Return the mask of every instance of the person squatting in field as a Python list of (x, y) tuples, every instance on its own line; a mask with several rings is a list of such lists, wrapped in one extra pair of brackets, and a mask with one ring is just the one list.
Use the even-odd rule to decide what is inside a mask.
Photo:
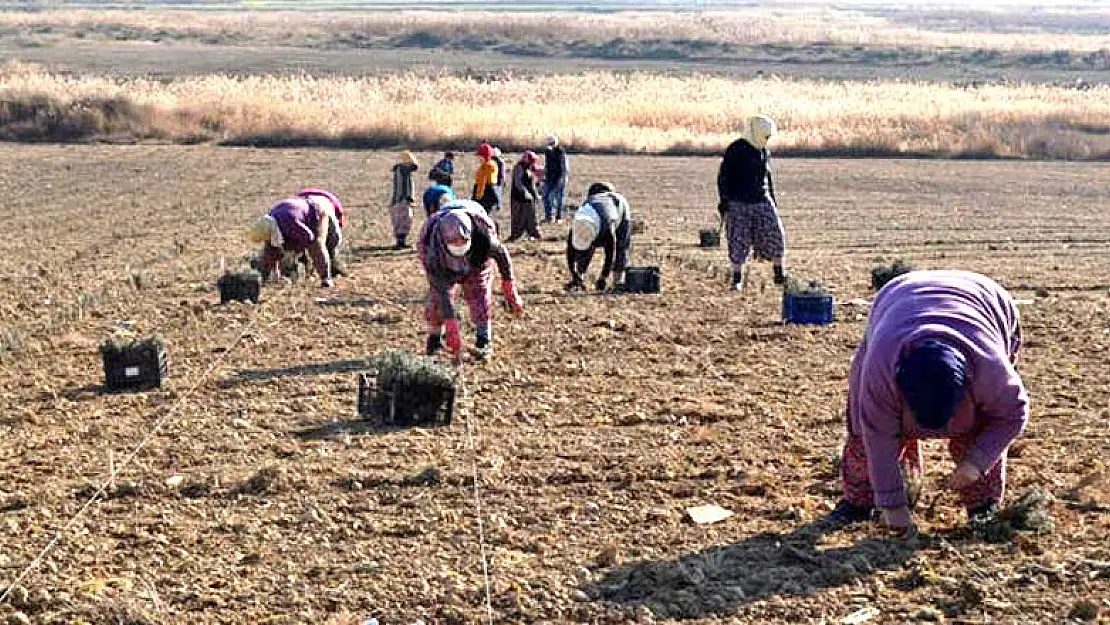
[(778, 212), (770, 166), (770, 154), (766, 144), (777, 130), (773, 120), (765, 116), (756, 116), (749, 119), (743, 136), (728, 146), (719, 169), (717, 181), (719, 196), (718, 210), (726, 227), (730, 260), (732, 264), (732, 289), (742, 290), (745, 274), (745, 264), (753, 251), (756, 260), (772, 260), (775, 284), (786, 284), (786, 276), (784, 267), (785, 245), (785, 233)]
[(540, 196), (537, 186), (537, 174), (535, 170), (537, 155), (532, 150), (526, 150), (513, 168), (511, 189), (510, 194), (511, 220), (510, 235), (506, 242), (512, 242), (526, 235), (535, 239), (542, 238), (537, 225), (536, 203)]
[(418, 241), (418, 251), (429, 285), (429, 297), (426, 313), (428, 328), (426, 354), (433, 355), (445, 346), (456, 358), (461, 355), (462, 344), (459, 323), (452, 304), (452, 290), (459, 284), (467, 303), (471, 321), (476, 327), (476, 350), (480, 358), (492, 357), (492, 289), (493, 267), (496, 263), (501, 278), (503, 294), (513, 313), (522, 313), (522, 305), (514, 283), (513, 268), (507, 249), (498, 239), (494, 223), (481, 205), (469, 200), (458, 200), (443, 207), (425, 222)]
[(488, 212), (492, 212), (501, 200), (497, 191), (498, 168), (494, 160), (494, 149), (489, 143), (482, 143), (477, 147), (476, 154), (479, 161), (479, 166), (475, 174), (474, 184), (471, 199), (479, 204)]
[(441, 206), (455, 200), (456, 198), (452, 185), (452, 176), (438, 169), (434, 169), (430, 174), (430, 179), (432, 183), (425, 191), (422, 197), (422, 203), (426, 217), (438, 211)]
[(403, 249), (408, 247), (407, 238), (412, 226), (413, 218), (413, 208), (415, 192), (413, 174), (418, 168), (418, 163), (410, 151), (406, 150), (401, 153), (399, 162), (392, 167), (392, 191), (389, 210), (391, 222), (395, 237), (395, 249)]
[(248, 233), (249, 240), (257, 244), (263, 244), (261, 259), (263, 276), (267, 279), (274, 275), (280, 275), (280, 265), (285, 252), (299, 254), (307, 252), (313, 263), (323, 287), (333, 286), (332, 271), (332, 259), (341, 242), (338, 213), (342, 210), (337, 197), (333, 203), (328, 197), (336, 197), (329, 193), (325, 195), (314, 189), (301, 191), (306, 194), (280, 201), (254, 223)]
[(544, 171), (543, 200), (545, 216), (544, 222), (560, 222), (562, 218), (566, 190), (569, 179), (569, 159), (565, 149), (561, 146), (557, 136), (552, 135), (546, 138), (546, 147), (543, 151), (544, 155)]
[(1021, 342), (1019, 313), (1010, 295), (998, 284), (985, 276), (965, 271), (913, 271), (888, 283), (877, 295), (869, 317), (866, 333), (852, 360), (846, 413), (847, 435), (840, 462), (844, 497), (831, 516), (835, 522), (848, 523), (870, 519), (876, 507), (887, 526), (907, 530), (914, 526), (902, 472), (923, 473), (919, 439), (947, 438), (949, 452), (957, 465), (948, 482), (972, 518), (990, 518), (1004, 497), (1007, 446), (1023, 431), (1029, 417), (1029, 398), (1015, 366)]
[(587, 198), (574, 215), (567, 243), (566, 256), (571, 279), (566, 286), (567, 290), (585, 290), (583, 278), (588, 268), (596, 248), (601, 247), (604, 251), (604, 260), (599, 278), (595, 284), (598, 291), (606, 290), (607, 280), (612, 270), (614, 287), (622, 284), (631, 242), (631, 226), (630, 207), (626, 197), (614, 191), (609, 183), (599, 182), (591, 185), (587, 192)]

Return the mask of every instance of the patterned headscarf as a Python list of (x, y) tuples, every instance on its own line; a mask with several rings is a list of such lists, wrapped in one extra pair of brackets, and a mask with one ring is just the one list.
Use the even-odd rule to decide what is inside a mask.
[(449, 250), (449, 242), (463, 240), (469, 245), (473, 235), (474, 225), (473, 221), (464, 208), (452, 208), (448, 205), (442, 208), (437, 215), (428, 250), (428, 263), (442, 268), (452, 273), (464, 273), (470, 270), (469, 260), (465, 254), (457, 256)]
[(929, 339), (914, 347), (899, 360), (896, 373), (896, 383), (913, 415), (922, 427), (937, 430), (945, 428), (966, 392), (967, 370), (967, 360), (963, 353), (942, 341)]

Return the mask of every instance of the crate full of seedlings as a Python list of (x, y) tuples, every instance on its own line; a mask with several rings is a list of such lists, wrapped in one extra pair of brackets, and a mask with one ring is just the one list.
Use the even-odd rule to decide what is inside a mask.
[(661, 272), (659, 267), (628, 267), (625, 272), (624, 291), (628, 293), (641, 294), (658, 294), (661, 289)]
[(872, 289), (876, 292), (880, 290), (889, 282), (900, 276), (915, 270), (915, 267), (905, 262), (901, 259), (895, 259), (891, 265), (881, 265), (874, 267), (871, 271), (871, 283)]
[(262, 284), (262, 275), (255, 271), (245, 271), (243, 272), (227, 272), (216, 282), (220, 292), (220, 303), (224, 304), (230, 301), (246, 301), (257, 303), (261, 294)]
[(159, 387), (168, 374), (168, 359), (165, 344), (159, 336), (142, 340), (129, 340), (110, 338), (101, 343), (100, 348), (105, 374), (105, 385), (108, 390), (116, 391), (139, 390)]
[(704, 248), (715, 248), (720, 246), (720, 232), (718, 229), (709, 228), (699, 230), (699, 247)]
[(834, 303), (833, 298), (820, 280), (798, 281), (791, 278), (783, 294), (782, 305), (782, 316), (784, 323), (793, 324), (825, 325), (831, 323), (834, 319)]
[(360, 373), (358, 380), (358, 413), (363, 418), (381, 425), (408, 426), (424, 426), (449, 425), (452, 421), (456, 394), (457, 380), (453, 371), (433, 358), (415, 355), (409, 352), (393, 350), (373, 357), (370, 362), (371, 373)]

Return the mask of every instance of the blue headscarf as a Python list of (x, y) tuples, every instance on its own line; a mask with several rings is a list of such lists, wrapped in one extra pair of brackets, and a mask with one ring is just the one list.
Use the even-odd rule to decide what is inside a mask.
[(967, 359), (959, 350), (939, 340), (931, 339), (918, 344), (901, 357), (896, 370), (896, 382), (910, 410), (923, 428), (939, 430), (945, 428), (966, 392), (967, 370)]

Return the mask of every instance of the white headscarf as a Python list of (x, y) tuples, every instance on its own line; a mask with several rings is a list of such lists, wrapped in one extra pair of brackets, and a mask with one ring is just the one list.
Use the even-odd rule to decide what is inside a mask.
[(284, 244), (283, 236), (275, 218), (268, 214), (258, 218), (248, 231), (248, 239), (252, 242), (257, 244), (267, 242), (271, 245), (278, 248), (282, 248)]
[(773, 119), (767, 116), (762, 115), (758, 115), (750, 118), (747, 123), (743, 138), (760, 150), (765, 148), (769, 140), (777, 131), (777, 127)]
[(580, 251), (588, 250), (592, 245), (600, 232), (601, 224), (601, 218), (596, 209), (587, 204), (580, 207), (576, 212), (571, 227), (571, 243), (573, 248)]

